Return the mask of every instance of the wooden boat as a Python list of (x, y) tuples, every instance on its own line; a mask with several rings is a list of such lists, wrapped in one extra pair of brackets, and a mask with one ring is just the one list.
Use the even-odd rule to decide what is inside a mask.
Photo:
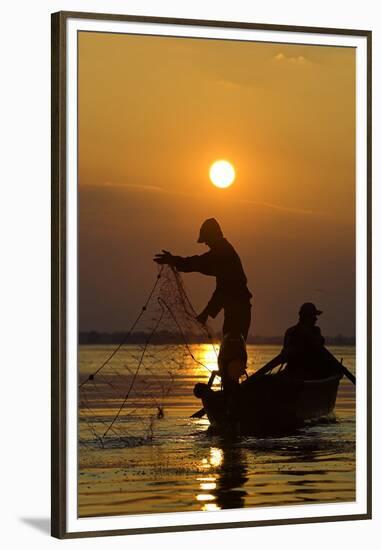
[(285, 370), (277, 373), (260, 376), (253, 375), (239, 385), (234, 395), (228, 396), (222, 391), (214, 391), (208, 384), (196, 384), (194, 391), (195, 395), (202, 399), (202, 403), (212, 428), (218, 431), (238, 429), (240, 433), (249, 434), (277, 434), (293, 430), (304, 425), (307, 421), (316, 420), (332, 415), (335, 406), (338, 388), (343, 372), (334, 372), (324, 378), (304, 380), (290, 376)]

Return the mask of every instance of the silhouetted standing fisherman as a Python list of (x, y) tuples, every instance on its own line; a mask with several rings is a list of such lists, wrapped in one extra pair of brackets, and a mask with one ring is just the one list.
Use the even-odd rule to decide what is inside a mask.
[(187, 257), (175, 256), (164, 250), (162, 254), (157, 254), (154, 259), (157, 263), (171, 265), (181, 272), (197, 272), (210, 276), (216, 277), (216, 289), (207, 305), (197, 318), (204, 325), (209, 317), (215, 318), (220, 311), (224, 310), (223, 334), (240, 335), (246, 340), (248, 335), (251, 319), (251, 305), (250, 300), (252, 296), (247, 287), (247, 280), (239, 256), (231, 244), (225, 239), (218, 223), (214, 218), (209, 218), (202, 225), (197, 243), (206, 243), (210, 250), (204, 254)]

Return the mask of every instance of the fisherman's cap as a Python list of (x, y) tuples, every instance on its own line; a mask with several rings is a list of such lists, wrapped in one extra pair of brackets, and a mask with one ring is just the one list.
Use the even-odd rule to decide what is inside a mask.
[(322, 311), (317, 309), (316, 306), (312, 303), (307, 302), (303, 304), (300, 308), (299, 313), (302, 316), (306, 316), (319, 315), (323, 313)]
[(208, 237), (224, 237), (220, 226), (215, 218), (210, 218), (205, 220), (201, 226), (198, 240), (197, 243), (205, 243)]

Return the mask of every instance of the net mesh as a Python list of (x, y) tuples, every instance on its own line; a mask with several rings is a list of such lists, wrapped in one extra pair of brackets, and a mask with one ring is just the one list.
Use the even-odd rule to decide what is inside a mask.
[(192, 362), (207, 370), (211, 370), (210, 366), (195, 355), (193, 349), (192, 343), (208, 342), (215, 355), (215, 363), (218, 353), (218, 349), (214, 335), (209, 327), (198, 322), (195, 311), (189, 299), (180, 274), (171, 266), (164, 266), (159, 269), (156, 281), (136, 320), (118, 344), (111, 348), (100, 347), (97, 354), (98, 360), (94, 361), (94, 353), (84, 350), (80, 359), (79, 396), (79, 423), (80, 443), (84, 445), (97, 445), (103, 447), (132, 443), (142, 439), (152, 438), (154, 420), (163, 416), (165, 404), (175, 388), (175, 380), (187, 363)]

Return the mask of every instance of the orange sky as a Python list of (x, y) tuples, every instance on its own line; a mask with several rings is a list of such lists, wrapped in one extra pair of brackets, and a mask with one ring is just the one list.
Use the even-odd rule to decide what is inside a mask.
[[(297, 307), (304, 301), (314, 301), (325, 311), (321, 324), (326, 333), (354, 335), (355, 50), (346, 48), (136, 36), (80, 32), (79, 37), (79, 130), (80, 264), (79, 315), (80, 329), (121, 330), (133, 319), (156, 274), (152, 255), (163, 248), (186, 256), (207, 250), (195, 242), (201, 222), (208, 217), (217, 217), (227, 237), (240, 254), (254, 298), (252, 334), (281, 334), (296, 318)], [(228, 189), (216, 189), (207, 178), (211, 162), (223, 157), (235, 164), (236, 182)], [(202, 309), (213, 289), (213, 280), (196, 274), (184, 275), (196, 309)]]

